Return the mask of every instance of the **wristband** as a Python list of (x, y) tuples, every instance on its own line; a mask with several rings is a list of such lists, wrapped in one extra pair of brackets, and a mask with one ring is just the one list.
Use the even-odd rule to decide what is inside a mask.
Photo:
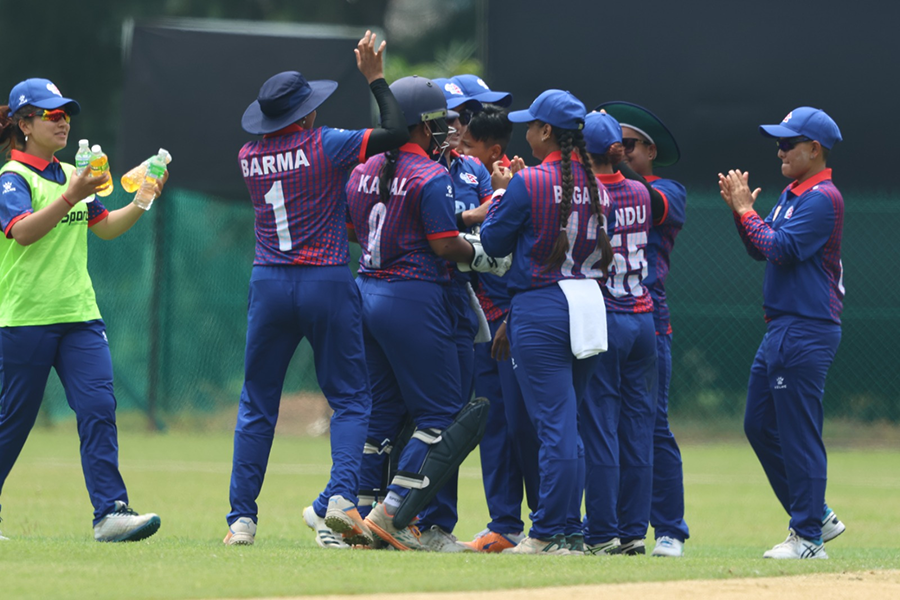
[(66, 197), (64, 193), (62, 195), (61, 193), (61, 198), (71, 207), (69, 208), (74, 208), (74, 204), (69, 201)]

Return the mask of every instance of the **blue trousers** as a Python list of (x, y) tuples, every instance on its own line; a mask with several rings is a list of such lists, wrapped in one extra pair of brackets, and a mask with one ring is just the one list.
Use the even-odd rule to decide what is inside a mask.
[[(454, 335), (459, 366), (461, 395), (457, 413), (468, 402), (474, 390), (475, 382), (475, 347), (474, 340), (478, 330), (478, 320), (469, 302), (469, 296), (466, 286), (461, 282), (453, 281), (447, 290), (450, 309), (455, 322)], [(436, 524), (446, 532), (452, 532), (458, 520), (457, 504), (458, 498), (458, 468), (452, 474), (450, 479), (438, 492), (435, 498), (420, 515), (419, 525), (423, 531)]]
[(332, 457), (331, 477), (325, 489), (313, 504), (316, 514), (324, 516), (329, 496), (340, 495), (353, 502), (357, 502), (358, 476), (371, 404), (363, 344), (360, 295), (348, 267), (255, 266), (251, 272), (244, 386), (241, 395), (235, 432), (233, 466), (230, 489), (231, 511), (226, 518), (230, 524), (242, 516), (257, 520), (258, 508), (256, 502), (262, 487), (274, 434), (285, 377), (291, 358), (304, 336), (311, 344), (318, 383), (333, 411), (330, 430)]
[[(490, 407), (487, 428), (480, 445), (482, 472), (487, 504), (491, 520), (487, 528), (494, 532), (504, 534), (523, 532), (524, 526), (521, 516), (521, 507), (523, 499), (523, 480), (529, 510), (537, 511), (539, 492), (538, 456), (539, 444), (536, 431), (529, 418), (510, 360), (496, 361), (491, 356), (491, 342), (476, 345), (475, 387), (477, 396), (490, 399)], [(503, 320), (498, 319), (490, 323), (492, 339)]]
[(841, 337), (840, 325), (829, 322), (782, 316), (771, 321), (751, 367), (744, 424), (745, 433), (759, 460), (778, 499), (790, 516), (790, 526), (799, 536), (809, 539), (819, 539), (824, 508), (827, 473), (827, 456), (822, 438), (824, 389), (827, 372), (835, 356)]
[(580, 499), (584, 480), (580, 465), (584, 463), (584, 452), (578, 434), (578, 407), (590, 379), (598, 364), (599, 356), (578, 360), (572, 354), (570, 341), (568, 305), (561, 289), (556, 284), (548, 287), (519, 292), (512, 299), (508, 327), (513, 365), (530, 419), (535, 427), (540, 444), (538, 456), (540, 488), (537, 510), (532, 515), (531, 537), (544, 540), (560, 535), (575, 532), (573, 509), (576, 497)]
[(657, 406), (657, 356), (654, 324), (651, 313), (636, 314), (608, 312), (609, 350), (600, 355), (599, 366), (591, 381), (588, 398), (581, 406), (580, 421), (581, 434), (586, 447), (586, 500), (585, 541), (594, 544), (608, 541), (616, 537), (626, 540), (645, 538), (650, 516), (653, 464), (653, 435)]
[(18, 457), (37, 418), (51, 367), (55, 369), (64, 387), (68, 404), (76, 414), (82, 465), (86, 485), (94, 511), (94, 524), (114, 510), (117, 499), (128, 504), (127, 492), (118, 467), (118, 449), (112, 364), (104, 323), (101, 319), (87, 322), (0, 328), (0, 378), (2, 385), (0, 396), (0, 491)]
[[(372, 444), (385, 448), (394, 444), (408, 415), (418, 428), (446, 429), (462, 406), (459, 363), (455, 333), (456, 325), (446, 286), (418, 280), (388, 282), (360, 275), (356, 282), (362, 292), (364, 332), (367, 367), (372, 386), (373, 401), (367, 436)], [(360, 476), (360, 489), (372, 490), (380, 488), (388, 454), (364, 454)], [(398, 470), (419, 472), (429, 448), (425, 442), (413, 437), (403, 448), (397, 466)], [(404, 497), (408, 492), (407, 488), (389, 484), (388, 489)]]
[(680, 449), (670, 429), (668, 419), (668, 392), (672, 369), (671, 348), (672, 334), (657, 334), (658, 387), (656, 419), (653, 437), (653, 467), (652, 498), (650, 522), (654, 529), (656, 539), (665, 536), (683, 541), (689, 538), (689, 529), (684, 519), (684, 498), (683, 467)]

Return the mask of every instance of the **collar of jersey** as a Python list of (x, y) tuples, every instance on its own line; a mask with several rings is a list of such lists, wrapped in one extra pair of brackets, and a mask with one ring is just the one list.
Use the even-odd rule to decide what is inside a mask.
[[(562, 156), (560, 151), (555, 151), (546, 156), (542, 163), (557, 162), (562, 160)], [(572, 160), (580, 163), (581, 161), (580, 157), (574, 151), (572, 154)]]
[(268, 133), (263, 135), (264, 140), (266, 138), (277, 137), (291, 134), (296, 133), (303, 131), (303, 128), (296, 124), (297, 123), (293, 123), (281, 129), (274, 132)]
[(605, 185), (609, 185), (618, 183), (625, 180), (624, 175), (620, 172), (616, 172), (612, 174), (595, 174), (599, 181)]
[(821, 172), (805, 181), (801, 184), (796, 181), (790, 184), (788, 190), (797, 197), (809, 190), (816, 185), (824, 181), (832, 179), (832, 169), (826, 168)]
[(645, 175), (644, 178), (648, 183), (650, 183), (661, 179), (661, 177), (654, 175)]
[(416, 154), (420, 155), (427, 158), (430, 158), (426, 152), (417, 144), (409, 142), (405, 144), (399, 148), (399, 151), (404, 152)]
[[(33, 155), (28, 154), (22, 151), (16, 150), (12, 150), (10, 156), (11, 159), (37, 169), (39, 171), (43, 171), (51, 164), (51, 161), (47, 161)], [(52, 163), (59, 163), (59, 160), (54, 156), (52, 160)]]

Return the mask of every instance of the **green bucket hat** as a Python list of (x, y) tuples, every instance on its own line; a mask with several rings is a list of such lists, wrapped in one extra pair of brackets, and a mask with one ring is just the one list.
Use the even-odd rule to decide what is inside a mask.
[(652, 142), (657, 148), (657, 155), (653, 162), (654, 167), (665, 167), (675, 164), (680, 158), (680, 151), (674, 137), (669, 130), (655, 114), (645, 108), (629, 102), (619, 101), (609, 101), (595, 107), (595, 111), (604, 110), (618, 121), (624, 127), (629, 127), (640, 132)]

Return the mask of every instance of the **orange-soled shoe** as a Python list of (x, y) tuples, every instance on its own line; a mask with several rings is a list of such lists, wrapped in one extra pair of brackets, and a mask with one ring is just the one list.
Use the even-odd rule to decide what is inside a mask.
[(505, 549), (514, 547), (524, 538), (523, 533), (513, 534), (502, 534), (487, 530), (470, 542), (463, 542), (464, 545), (473, 550), (481, 552), (489, 552), (500, 553)]

